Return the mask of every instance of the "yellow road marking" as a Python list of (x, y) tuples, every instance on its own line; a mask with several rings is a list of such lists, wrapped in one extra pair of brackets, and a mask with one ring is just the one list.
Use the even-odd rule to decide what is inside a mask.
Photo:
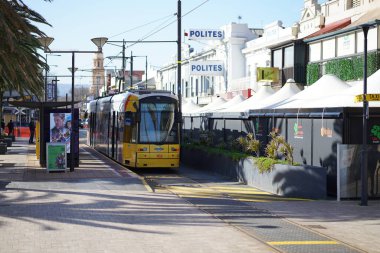
[(339, 244), (338, 242), (334, 241), (274, 241), (272, 242), (266, 242), (270, 245), (334, 245)]
[(203, 187), (181, 186), (170, 186), (166, 186), (167, 189), (172, 191), (178, 195), (182, 197), (208, 198), (213, 197), (222, 197), (227, 195), (233, 199), (246, 202), (261, 202), (284, 201), (307, 201), (307, 199), (293, 198), (287, 198), (279, 196), (254, 188), (227, 186), (215, 186)]
[(281, 201), (307, 201), (307, 199), (297, 198), (287, 198), (275, 195), (255, 188), (239, 187), (227, 187), (213, 186), (209, 188), (211, 188), (216, 190), (227, 194), (231, 197), (238, 200), (242, 201), (251, 202), (260, 202)]

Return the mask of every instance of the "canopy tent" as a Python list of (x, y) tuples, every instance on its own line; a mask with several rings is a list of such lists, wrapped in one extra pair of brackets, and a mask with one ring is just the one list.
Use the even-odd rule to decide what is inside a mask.
[(213, 108), (210, 108), (209, 112), (219, 111), (224, 110), (231, 107), (236, 105), (239, 104), (245, 100), (246, 100), (243, 95), (238, 95), (233, 98), (225, 103)]
[(293, 79), (288, 79), (284, 86), (278, 91), (260, 103), (258, 104), (252, 105), (254, 106), (250, 109), (260, 109), (271, 108), (289, 98), (293, 96), (301, 91), (299, 87), (298, 87)]
[(189, 100), (187, 103), (183, 104), (182, 109), (182, 113), (192, 113), (192, 112), (200, 109), (201, 107), (193, 102), (192, 100)]
[(302, 91), (280, 103), (268, 109), (275, 109), (298, 108), (305, 108), (306, 104), (311, 103), (318, 100), (329, 97), (332, 97), (347, 91), (351, 86), (334, 75), (327, 74), (323, 76), (317, 81), (313, 84)]
[[(358, 95), (363, 94), (363, 81), (360, 81), (360, 83), (357, 83), (353, 86), (340, 93), (333, 96), (330, 96), (308, 102), (304, 104), (304, 108), (339, 107), (361, 107), (364, 105), (361, 103), (355, 103), (355, 96)], [(380, 70), (374, 73), (374, 74), (367, 78), (367, 94), (380, 94)], [(370, 107), (380, 107), (380, 102), (376, 101), (370, 101), (369, 104)]]
[(256, 94), (242, 102), (231, 107), (220, 111), (220, 112), (224, 113), (228, 113), (233, 112), (231, 113), (238, 112), (245, 112), (264, 101), (266, 101), (264, 100), (275, 93), (275, 92), (269, 85), (265, 85), (260, 88)]
[(213, 108), (215, 108), (222, 105), (223, 104), (227, 102), (227, 100), (221, 97), (218, 97), (218, 98), (205, 106), (193, 111), (192, 114), (206, 113)]

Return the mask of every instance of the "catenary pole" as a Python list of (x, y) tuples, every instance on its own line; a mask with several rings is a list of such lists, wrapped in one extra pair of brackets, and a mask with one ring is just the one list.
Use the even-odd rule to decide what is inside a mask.
[(180, 128), (179, 135), (179, 139), (181, 143), (182, 135), (182, 101), (181, 80), (181, 42), (181, 13), (181, 0), (178, 0), (177, 9), (177, 60), (177, 92), (179, 105), (178, 106), (179, 116), (178, 118), (180, 122), (179, 123)]

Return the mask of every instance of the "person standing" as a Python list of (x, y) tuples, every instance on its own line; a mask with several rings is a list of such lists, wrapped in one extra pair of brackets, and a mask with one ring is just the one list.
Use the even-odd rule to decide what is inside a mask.
[(8, 135), (14, 135), (13, 130), (14, 132), (14, 124), (12, 120), (12, 118), (7, 125), (8, 129)]
[(2, 119), (1, 122), (1, 134), (3, 134), (4, 133), (5, 125), (4, 119)]
[(31, 119), (29, 124), (30, 136), (29, 140), (29, 144), (33, 144), (34, 142), (33, 140), (35, 132), (35, 124), (33, 119)]

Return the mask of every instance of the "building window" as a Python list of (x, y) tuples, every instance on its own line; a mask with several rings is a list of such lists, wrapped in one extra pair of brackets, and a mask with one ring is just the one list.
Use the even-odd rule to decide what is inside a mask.
[(294, 67), (292, 66), (294, 66), (294, 46), (289, 46), (291, 47), (286, 47), (284, 50), (284, 68)]
[(347, 0), (347, 9), (350, 9), (355, 8), (359, 6), (360, 6), (360, 1), (362, 0)]
[(273, 52), (273, 67), (277, 67), (281, 69), (282, 69), (282, 49), (278, 49)]
[(196, 81), (195, 88), (195, 96), (198, 96), (199, 92), (198, 81), (198, 79), (194, 80)]
[(353, 33), (351, 34), (347, 34), (337, 38), (337, 55), (338, 57), (343, 56), (354, 54), (355, 54), (355, 34)]
[(191, 81), (190, 85), (191, 95), (189, 96), (194, 97), (194, 88), (193, 81), (193, 77), (191, 77)]
[(333, 39), (327, 40), (322, 42), (322, 56), (323, 60), (328, 59), (330, 59), (336, 57), (336, 51), (335, 42), (336, 44), (335, 38)]
[(309, 60), (310, 62), (319, 61), (321, 60), (321, 43), (319, 42), (312, 44), (309, 45)]
[(100, 76), (96, 76), (96, 85), (100, 85)]

